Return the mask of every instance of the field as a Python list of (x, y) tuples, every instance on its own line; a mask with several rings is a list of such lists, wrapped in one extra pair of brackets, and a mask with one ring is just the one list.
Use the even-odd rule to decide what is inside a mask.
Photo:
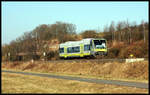
[(82, 82), (69, 80), (57, 79), (34, 76), (30, 76), (18, 74), (11, 74), (2, 72), (2, 93), (148, 93), (148, 89), (143, 89), (132, 87), (119, 86), (113, 85), (100, 84), (92, 83)]
[[(37, 61), (35, 62), (16, 62), (12, 63), (12, 62), (2, 64), (2, 69), (20, 71), (28, 72), (47, 73), (59, 75), (76, 76), (80, 77), (93, 78), (113, 80), (133, 81), (140, 82), (148, 83), (148, 61), (129, 63), (119, 63), (115, 62), (109, 63), (111, 62), (105, 63), (98, 63), (100, 64), (94, 63), (88, 63), (90, 62), (82, 63), (83, 62), (75, 63), (76, 62), (68, 63), (67, 62), (61, 63), (54, 63), (48, 62), (48, 63)], [(133, 87), (129, 87), (112, 85), (89, 83), (76, 81), (59, 79), (42, 78), (42, 77), (31, 76), (29, 77), (25, 75), (2, 73), (2, 92), (5, 93), (148, 93), (148, 89), (142, 89)]]

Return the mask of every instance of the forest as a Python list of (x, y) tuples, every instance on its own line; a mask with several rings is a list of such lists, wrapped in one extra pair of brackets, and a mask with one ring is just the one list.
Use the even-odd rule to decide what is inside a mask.
[[(83, 30), (82, 32), (78, 33), (77, 34), (76, 28), (77, 28), (75, 24), (65, 22), (57, 21), (56, 23), (52, 24), (43, 24), (38, 26), (34, 29), (28, 32), (26, 32), (21, 36), (7, 44), (2, 45), (2, 61), (27, 61), (32, 59), (37, 60), (45, 59), (48, 60), (54, 60), (59, 59), (58, 53), (58, 49), (54, 50), (50, 49), (49, 47), (53, 45), (59, 44), (68, 41), (77, 41), (86, 38), (104, 38), (107, 40), (108, 54), (105, 58), (127, 58), (131, 57), (128, 55), (133, 54), (134, 59), (135, 58), (148, 58), (148, 54), (149, 48), (148, 49), (149, 35), (149, 23), (147, 22), (141, 21), (141, 23), (137, 25), (136, 22), (132, 22), (132, 23), (127, 20), (128, 21), (120, 21), (116, 23), (115, 24), (113, 20), (110, 25), (106, 25), (103, 30)], [(22, 59), (21, 55), (22, 56), (24, 57)], [(45, 53), (44, 55), (42, 54)]]

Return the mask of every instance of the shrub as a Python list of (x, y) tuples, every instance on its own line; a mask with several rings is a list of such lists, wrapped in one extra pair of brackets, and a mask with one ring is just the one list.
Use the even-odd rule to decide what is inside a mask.
[(114, 58), (118, 57), (118, 55), (120, 51), (120, 49), (118, 48), (111, 48), (108, 52), (108, 56), (112, 58)]
[(54, 60), (59, 59), (59, 55), (58, 51), (50, 51), (46, 56), (47, 61), (48, 60), (52, 60), (53, 59)]

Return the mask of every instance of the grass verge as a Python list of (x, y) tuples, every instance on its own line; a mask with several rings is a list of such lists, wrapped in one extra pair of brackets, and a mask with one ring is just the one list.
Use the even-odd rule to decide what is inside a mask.
[(3, 95), (5, 93), (148, 93), (148, 89), (143, 89), (132, 87), (118, 86), (114, 85), (100, 84), (92, 83), (82, 82), (70, 80), (66, 80), (60, 79), (50, 78), (35, 76), (31, 76), (18, 74), (14, 74), (10, 73), (2, 72), (2, 91)]
[(148, 65), (148, 61), (131, 63), (120, 63), (114, 62), (110, 63), (110, 62), (104, 64), (102, 63), (97, 64), (95, 63), (91, 63), (87, 61), (86, 63), (79, 62), (79, 63), (74, 62), (70, 63), (66, 63), (65, 61), (61, 63), (57, 63), (47, 62), (49, 63), (41, 62), (38, 61), (33, 63), (29, 62), (22, 62), (6, 63), (2, 64), (2, 69), (13, 70), (29, 72), (44, 73), (48, 74), (52, 74), (63, 75), (80, 77), (89, 78), (93, 78), (113, 80), (133, 81), (138, 82), (143, 82), (148, 83), (148, 72), (149, 74)]

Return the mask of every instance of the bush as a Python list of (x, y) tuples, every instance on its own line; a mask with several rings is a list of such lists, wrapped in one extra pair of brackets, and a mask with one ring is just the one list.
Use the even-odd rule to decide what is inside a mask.
[(138, 42), (132, 43), (132, 44), (121, 49), (121, 50), (119, 54), (120, 57), (123, 58), (129, 58), (130, 54), (133, 54), (135, 58), (136, 57), (148, 57), (148, 45), (143, 42), (144, 41), (140, 41)]
[(115, 58), (117, 58), (120, 51), (120, 49), (118, 48), (111, 48), (108, 52), (108, 57)]
[(54, 60), (59, 59), (59, 55), (58, 51), (51, 51), (46, 55), (46, 59), (49, 60)]

